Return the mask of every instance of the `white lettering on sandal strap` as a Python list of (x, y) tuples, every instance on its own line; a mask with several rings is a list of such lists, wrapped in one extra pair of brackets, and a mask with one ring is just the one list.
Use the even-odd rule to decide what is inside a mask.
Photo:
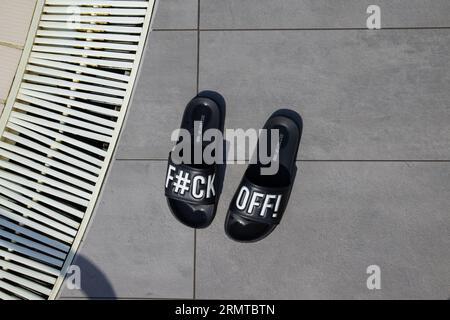
[(211, 196), (215, 196), (214, 184), (215, 174), (208, 176), (207, 191), (207, 196), (205, 197), (210, 198)]
[(173, 180), (173, 175), (172, 177), (171, 172), (176, 170), (175, 166), (169, 165), (167, 174), (165, 187), (168, 188), (168, 186), (171, 180), (172, 182)]
[(260, 207), (261, 203), (257, 201), (259, 200), (258, 199), (263, 197), (264, 195), (264, 194), (257, 192), (253, 192), (251, 199), (250, 204), (248, 208), (247, 213), (250, 214), (252, 213), (254, 208), (256, 207)]
[(166, 183), (164, 187), (172, 189), (174, 193), (179, 194), (184, 196), (187, 191), (191, 194), (193, 198), (198, 200), (204, 198), (208, 199), (215, 196), (215, 190), (214, 185), (215, 173), (207, 176), (198, 175), (194, 175), (191, 179), (191, 173), (180, 169), (178, 171), (175, 166), (169, 165), (167, 170)]
[[(250, 191), (248, 187), (242, 186), (236, 198), (235, 204), (237, 209), (244, 211), (245, 210), (250, 216), (256, 208), (261, 208), (259, 216), (265, 217), (269, 209), (273, 210), (272, 211), (272, 218), (276, 218), (278, 215), (278, 210), (279, 212), (282, 196), (282, 194), (267, 194), (255, 191)], [(244, 209), (247, 208), (247, 210)]]
[[(247, 204), (250, 193), (249, 189), (245, 186), (243, 186), (240, 191), (236, 200), (236, 207), (240, 210), (244, 210)], [(244, 197), (243, 199), (241, 198)]]
[(193, 178), (193, 182), (192, 195), (195, 199), (199, 199), (203, 198), (204, 194), (204, 190), (202, 190), (200, 189), (200, 185), (204, 185), (205, 183), (205, 178), (202, 176), (197, 176)]

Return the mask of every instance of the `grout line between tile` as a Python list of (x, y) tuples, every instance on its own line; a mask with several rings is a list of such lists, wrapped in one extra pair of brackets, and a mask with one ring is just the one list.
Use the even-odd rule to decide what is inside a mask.
[(91, 297), (81, 296), (79, 297), (60, 297), (60, 300), (153, 300), (157, 301), (172, 300), (189, 300), (189, 298), (156, 298), (136, 297)]
[(194, 229), (194, 241), (193, 260), (193, 299), (196, 299), (196, 268), (197, 264), (196, 260), (197, 252), (197, 231), (198, 230)]
[(182, 29), (172, 28), (162, 29), (164, 28), (161, 28), (157, 29), (152, 29), (152, 32), (187, 32), (192, 31), (190, 32), (195, 32), (199, 29)]
[[(196, 79), (196, 87), (197, 95), (199, 92), (199, 74), (200, 66), (199, 68), (200, 60), (200, 1), (202, 0), (198, 0), (197, 7), (197, 31), (196, 29), (197, 35), (197, 58)], [(194, 236), (193, 269), (193, 299), (196, 299), (196, 270), (197, 260), (196, 262), (197, 256), (197, 231), (198, 230), (194, 229)]]
[(369, 30), (368, 28), (360, 27), (335, 28), (329, 27), (300, 28), (242, 28), (208, 28), (188, 29), (190, 28), (182, 29), (153, 29), (153, 31), (195, 31), (208, 32), (239, 31), (243, 32), (248, 31), (345, 31), (349, 30), (364, 31), (371, 31), (378, 32), (390, 30), (443, 30), (450, 29), (450, 26), (440, 26), (428, 27), (424, 26), (422, 27), (388, 27), (382, 28), (378, 30)]
[(346, 30), (353, 31), (368, 31), (379, 32), (391, 30), (433, 30), (450, 29), (450, 27), (387, 27), (375, 30), (370, 29), (362, 27), (337, 28), (322, 28), (319, 27), (315, 28), (221, 28), (213, 29), (215, 28), (204, 29), (200, 29), (200, 31), (348, 31)]
[(202, 0), (198, 0), (198, 4), (197, 21), (197, 63), (196, 85), (197, 95), (199, 92), (199, 81), (200, 73), (199, 75), (200, 69), (200, 1)]
[[(405, 162), (412, 163), (450, 163), (450, 160), (434, 160), (430, 159), (428, 160), (409, 159), (391, 160), (386, 159), (374, 160), (356, 160), (346, 159), (342, 160), (330, 159), (311, 159), (303, 160), (299, 159), (301, 160), (296, 160), (296, 162), (336, 162), (349, 163), (353, 162), (384, 163), (401, 163)], [(148, 161), (163, 162), (167, 161), (167, 158), (116, 158), (115, 161)]]

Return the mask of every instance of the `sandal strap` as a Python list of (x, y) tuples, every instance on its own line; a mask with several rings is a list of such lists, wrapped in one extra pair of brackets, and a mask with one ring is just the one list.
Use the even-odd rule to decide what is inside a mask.
[(214, 179), (215, 179), (216, 166), (213, 165), (202, 168), (197, 168), (183, 164), (174, 164), (171, 155), (169, 157), (165, 182), (165, 196), (169, 198), (195, 204), (204, 205), (214, 204), (216, 201), (216, 195)]
[(237, 191), (234, 196), (229, 209), (231, 213), (252, 221), (259, 222), (272, 225), (279, 224), (286, 207), (290, 193), (291, 188), (290, 186), (277, 188), (272, 188), (255, 185), (244, 176)]

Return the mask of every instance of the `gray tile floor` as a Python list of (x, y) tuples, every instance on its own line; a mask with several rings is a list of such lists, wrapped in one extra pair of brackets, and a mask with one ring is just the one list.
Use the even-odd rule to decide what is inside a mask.
[[(405, 299), (448, 299), (450, 295), (450, 58), (450, 3), (446, 0), (425, 1), (413, 0), (380, 1), (382, 31), (365, 30), (366, 8), (371, 1), (341, 0), (244, 0), (161, 0), (128, 118), (115, 161), (96, 214), (75, 263), (82, 267), (82, 291), (64, 289), (61, 297), (144, 298), (232, 298)], [(292, 107), (304, 117), (304, 134), (299, 156), (297, 181), (283, 222), (270, 237), (256, 244), (243, 245), (228, 240), (223, 231), (226, 209), (246, 166), (228, 165), (217, 218), (209, 229), (194, 232), (175, 221), (166, 206), (162, 188), (171, 132), (178, 127), (186, 103), (197, 91), (207, 89), (221, 91), (227, 102), (226, 127), (231, 128), (259, 128), (277, 107)], [(368, 290), (366, 269), (370, 264), (381, 267), (381, 290)]]

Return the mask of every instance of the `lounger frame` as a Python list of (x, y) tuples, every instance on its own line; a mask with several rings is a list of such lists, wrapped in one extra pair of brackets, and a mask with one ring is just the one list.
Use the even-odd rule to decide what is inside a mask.
[[(157, 5), (157, 0), (126, 1), (80, 0), (37, 0), (35, 11), (18, 69), (0, 121), (0, 299), (56, 299), (68, 270), (87, 230), (105, 183), (128, 110), (154, 13)], [(78, 21), (83, 24), (81, 28), (66, 28), (63, 24), (75, 17), (65, 14), (66, 6), (80, 6)], [(116, 80), (108, 77), (114, 68), (128, 68), (129, 73), (118, 73)], [(86, 138), (105, 143), (103, 149), (85, 143)], [(54, 77), (61, 78), (59, 84), (51, 83)], [(95, 93), (96, 86), (101, 86), (104, 92)], [(76, 187), (72, 182), (83, 181)], [(36, 105), (46, 106), (40, 110)], [(52, 75), (47, 77), (48, 69)], [(67, 201), (75, 205), (67, 205)]]

